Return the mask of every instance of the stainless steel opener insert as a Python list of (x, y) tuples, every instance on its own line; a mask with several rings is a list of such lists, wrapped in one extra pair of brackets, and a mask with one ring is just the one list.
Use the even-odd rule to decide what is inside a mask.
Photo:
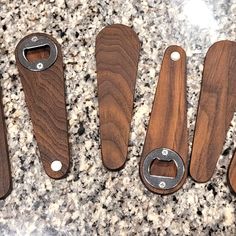
[[(157, 148), (159, 149), (155, 149), (147, 155), (144, 161), (143, 170), (145, 180), (152, 186), (156, 188), (159, 188), (164, 190), (173, 188), (180, 182), (184, 175), (185, 169), (183, 161), (181, 157), (174, 151), (170, 149), (166, 148)], [(151, 175), (150, 172), (152, 162), (156, 159), (160, 161), (172, 161), (175, 163), (177, 171), (176, 177), (171, 177), (161, 176)]]
[[(42, 35), (33, 35), (35, 36), (28, 37), (21, 41), (18, 47), (18, 50), (17, 55), (20, 62), (24, 67), (32, 71), (41, 71), (45, 70), (51, 66), (52, 65), (53, 65), (57, 58), (58, 52), (57, 46), (56, 45), (53, 41), (46, 37)], [(36, 49), (45, 46), (49, 46), (50, 50), (50, 54), (48, 59), (43, 59), (32, 62), (28, 61), (26, 57), (26, 50)]]

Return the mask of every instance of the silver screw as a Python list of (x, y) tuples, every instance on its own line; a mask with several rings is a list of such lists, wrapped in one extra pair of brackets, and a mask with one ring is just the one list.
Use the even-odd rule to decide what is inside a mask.
[(167, 156), (168, 154), (168, 150), (164, 149), (163, 151), (162, 149), (162, 155)]
[(62, 169), (62, 165), (61, 161), (56, 160), (52, 162), (51, 165), (51, 169), (54, 171), (60, 171)]
[(165, 189), (166, 183), (163, 181), (162, 181), (159, 183), (159, 187), (163, 189), (164, 187)]
[(174, 61), (178, 61), (180, 58), (180, 53), (176, 51), (175, 51), (171, 53), (171, 59)]
[(44, 65), (43, 67), (43, 63), (39, 62), (36, 66), (38, 70), (39, 70), (43, 69)]
[(33, 36), (31, 39), (31, 41), (35, 42), (38, 41), (38, 37), (37, 36)]

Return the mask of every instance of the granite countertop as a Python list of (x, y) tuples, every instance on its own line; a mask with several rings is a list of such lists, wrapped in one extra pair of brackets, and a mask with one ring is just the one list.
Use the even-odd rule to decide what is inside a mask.
[[(236, 0), (173, 0), (169, 1), (153, 0), (98, 1), (52, 0), (48, 1), (36, 0), (15, 0), (7, 1), (1, 0), (0, 5), (0, 69), (4, 108), (5, 113), (13, 182), (13, 191), (6, 199), (0, 201), (0, 235), (150, 235), (236, 235), (236, 198), (230, 192), (226, 182), (226, 171), (236, 143), (236, 115), (232, 122), (217, 168), (211, 181), (204, 184), (196, 184), (189, 177), (183, 188), (174, 194), (164, 197), (153, 194), (144, 187), (139, 178), (138, 167), (148, 121), (164, 51), (171, 44), (181, 45), (187, 52), (187, 89), (189, 140), (191, 145), (203, 67), (203, 61), (208, 48), (214, 42), (223, 39), (236, 40)], [(15, 65), (14, 50), (16, 45), (23, 36), (35, 32), (44, 32), (52, 35), (61, 43), (64, 57), (70, 144), (73, 164), (67, 178), (55, 181), (47, 177), (39, 161), (39, 155), (19, 75)], [(95, 37), (102, 28), (111, 23), (120, 23), (132, 26), (137, 33), (142, 43), (136, 88), (134, 111), (127, 164), (121, 172), (109, 172), (102, 166), (99, 142), (99, 127), (95, 58)]]

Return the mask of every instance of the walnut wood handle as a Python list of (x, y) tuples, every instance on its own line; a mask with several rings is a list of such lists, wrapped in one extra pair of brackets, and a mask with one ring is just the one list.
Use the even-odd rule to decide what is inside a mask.
[(1, 199), (4, 198), (10, 193), (11, 189), (11, 179), (10, 166), (8, 154), (7, 140), (6, 135), (6, 129), (5, 125), (3, 109), (2, 102), (2, 95), (1, 86), (0, 89), (0, 197)]
[(228, 169), (228, 182), (230, 186), (232, 191), (235, 193), (236, 193), (236, 152), (235, 152), (233, 157), (232, 158), (231, 162)]
[(217, 161), (221, 153), (228, 128), (233, 117), (233, 114), (235, 110), (236, 100), (236, 43), (229, 41), (219, 41), (211, 46), (207, 53), (205, 60), (201, 90), (195, 131), (192, 151), (190, 169), (190, 173), (193, 179), (198, 182), (207, 182), (213, 176)]
[[(63, 178), (67, 173), (69, 168), (70, 160), (68, 137), (67, 118), (65, 98), (65, 88), (63, 72), (63, 63), (61, 49), (57, 41), (49, 35), (40, 33), (36, 33), (27, 36), (18, 43), (15, 53), (16, 57), (16, 62), (21, 78), (26, 100), (33, 125), (34, 131), (38, 146), (41, 160), (47, 175), (55, 179)], [(50, 52), (45, 49), (46, 48), (36, 47), (33, 51), (28, 49), (26, 65), (23, 65), (21, 60), (23, 60), (21, 55), (24, 42), (28, 42), (26, 46), (30, 43), (30, 39), (34, 44), (38, 39), (46, 41), (55, 46), (50, 48)], [(27, 67), (28, 61), (33, 62), (37, 61), (48, 62), (53, 54), (57, 54), (55, 62), (43, 71), (33, 71)], [(53, 168), (54, 164), (56, 164), (57, 168)]]
[(140, 42), (135, 32), (127, 26), (117, 24), (115, 25), (107, 26), (99, 33), (96, 39), (96, 57), (97, 73), (98, 93), (100, 128), (101, 145), (103, 165), (110, 170), (117, 170), (122, 168), (126, 161), (127, 156), (129, 135), (133, 108), (133, 101), (138, 62), (140, 47)]
[[(150, 118), (142, 155), (140, 163), (140, 177), (145, 186), (152, 192), (160, 194), (169, 194), (178, 190), (185, 182), (187, 175), (188, 149), (187, 117), (186, 102), (186, 57), (185, 52), (180, 46), (171, 46), (166, 49), (161, 68), (160, 75)], [(185, 171), (183, 176), (179, 183), (173, 188), (163, 190), (163, 189), (154, 187), (146, 181), (144, 174), (144, 162), (148, 154), (154, 150), (160, 148), (166, 148), (175, 151), (182, 159)], [(150, 167), (150, 173), (154, 176), (159, 176), (176, 177), (176, 168), (174, 164), (170, 162), (154, 160), (153, 164)], [(181, 57), (177, 60), (173, 60), (176, 55)]]

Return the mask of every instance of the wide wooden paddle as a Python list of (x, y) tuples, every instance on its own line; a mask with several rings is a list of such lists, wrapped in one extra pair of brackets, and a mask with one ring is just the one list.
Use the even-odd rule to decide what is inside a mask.
[(96, 57), (97, 73), (98, 95), (99, 108), (100, 130), (102, 158), (105, 167), (111, 170), (117, 170), (122, 168), (126, 162), (127, 156), (129, 136), (132, 115), (133, 107), (133, 101), (138, 64), (140, 45), (139, 39), (134, 31), (129, 27), (118, 24), (108, 26), (101, 30), (96, 39)]
[(27, 36), (22, 39), (17, 46), (15, 52), (16, 62), (21, 78), (26, 100), (33, 125), (35, 135), (38, 145), (41, 159), (46, 173), (52, 178), (58, 179), (65, 176), (69, 168), (70, 161), (68, 137), (67, 118), (65, 98), (65, 88), (63, 70), (63, 63), (61, 49), (57, 41), (49, 35), (40, 33), (36, 33)]
[(0, 88), (0, 199), (4, 198), (10, 193), (11, 189), (11, 179), (10, 166), (8, 152), (5, 123), (3, 110), (2, 101), (2, 96), (1, 85)]
[(144, 184), (150, 191), (160, 194), (169, 194), (178, 190), (184, 183), (187, 176), (188, 154), (188, 144), (186, 98), (186, 57), (185, 52), (180, 46), (171, 46), (166, 49), (161, 68), (160, 74), (149, 123), (144, 146), (140, 163), (140, 173), (141, 179)]
[[(202, 83), (195, 130), (191, 159), (190, 169), (190, 173), (193, 179), (198, 182), (207, 182), (213, 175), (217, 162), (222, 150), (227, 131), (233, 116), (236, 106), (236, 42), (226, 41), (220, 41), (212, 45), (208, 51), (205, 59)], [(234, 171), (230, 170), (229, 175), (231, 180)], [(234, 162), (231, 163), (234, 167)]]

